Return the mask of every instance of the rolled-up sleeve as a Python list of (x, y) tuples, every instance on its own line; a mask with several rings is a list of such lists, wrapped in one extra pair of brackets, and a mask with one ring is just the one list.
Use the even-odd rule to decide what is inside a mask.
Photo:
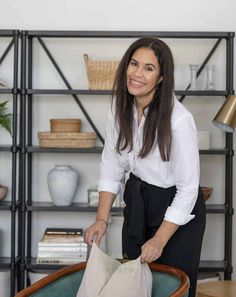
[(107, 118), (105, 138), (105, 143), (101, 158), (100, 167), (100, 177), (98, 183), (98, 191), (100, 192), (102, 191), (111, 192), (115, 194), (118, 194), (123, 183), (125, 169), (122, 165), (117, 154), (115, 149), (117, 138), (117, 130), (115, 124), (115, 120), (112, 111), (109, 111)]
[(178, 225), (183, 225), (187, 223), (196, 216), (191, 214), (191, 213), (198, 197), (199, 181), (199, 155), (197, 137), (197, 132), (193, 118), (191, 114), (187, 114), (178, 120), (173, 127), (172, 140), (172, 144), (170, 160), (171, 164), (171, 170), (173, 170), (177, 191), (172, 203), (167, 209), (164, 219)]

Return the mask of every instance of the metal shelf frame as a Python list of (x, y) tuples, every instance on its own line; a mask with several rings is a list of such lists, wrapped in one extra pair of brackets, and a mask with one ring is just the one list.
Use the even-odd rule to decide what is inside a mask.
[[(67, 265), (57, 264), (39, 264), (36, 262), (36, 258), (27, 258), (26, 265), (27, 270), (32, 270), (36, 271), (38, 270), (40, 271), (45, 270), (43, 271), (52, 270), (57, 270), (66, 266)], [(224, 272), (226, 268), (226, 262), (222, 260), (223, 261), (202, 261), (200, 262), (199, 271), (202, 272), (216, 272), (214, 271), (220, 272)]]
[(19, 59), (18, 55), (19, 47), (19, 38), (20, 32), (17, 30), (0, 30), (0, 43), (3, 37), (5, 41), (9, 39), (10, 41), (7, 47), (3, 53), (0, 58), (0, 66), (10, 51), (13, 50), (12, 67), (12, 72), (13, 84), (11, 89), (5, 88), (0, 88), (0, 94), (12, 94), (12, 141), (11, 145), (0, 145), (0, 152), (7, 152), (11, 153), (12, 164), (11, 167), (11, 201), (0, 201), (0, 211), (9, 211), (11, 218), (11, 231), (10, 254), (10, 258), (0, 258), (0, 268), (4, 268), (10, 269), (11, 275), (10, 283), (11, 285), (10, 292), (10, 296), (12, 297), (15, 295), (16, 287), (16, 273), (17, 269), (16, 252), (16, 218), (18, 209), (17, 194), (17, 157), (18, 153), (17, 138), (17, 124), (18, 102), (18, 96), (19, 92), (18, 87), (18, 71)]
[[(96, 212), (97, 210), (97, 206), (92, 206), (87, 203), (73, 203), (69, 206), (56, 206), (52, 204), (54, 203), (48, 202), (33, 202), (31, 203), (26, 205), (27, 211), (32, 212), (39, 211), (66, 212), (70, 211), (75, 212)], [(206, 204), (206, 212), (208, 213), (215, 214), (213, 213), (223, 214), (227, 213), (228, 209), (227, 205), (221, 204)], [(112, 209), (112, 213), (123, 213), (123, 208), (121, 207), (113, 207)]]
[[(19, 233), (20, 234), (19, 245), (20, 263), (19, 268), (20, 272), (19, 287), (22, 290), (25, 286), (25, 272), (30, 269), (58, 269), (60, 265), (50, 265), (36, 264), (31, 255), (32, 225), (33, 213), (36, 211), (80, 211), (87, 212), (96, 211), (96, 207), (92, 208), (78, 203), (65, 208), (56, 207), (51, 204), (40, 203), (35, 201), (32, 196), (32, 167), (33, 155), (36, 153), (101, 153), (102, 147), (91, 149), (54, 149), (40, 148), (32, 144), (32, 124), (33, 120), (32, 111), (34, 95), (71, 95), (83, 113), (103, 144), (104, 140), (100, 133), (82, 104), (78, 95), (111, 95), (111, 91), (107, 90), (81, 90), (73, 89), (64, 74), (60, 66), (54, 58), (46, 44), (47, 40), (53, 38), (63, 39), (63, 43), (68, 38), (92, 38), (96, 39), (109, 38), (138, 38), (144, 36), (157, 36), (161, 38), (186, 39), (214, 39), (215, 43), (208, 55), (203, 60), (198, 71), (197, 75), (199, 75), (218, 47), (222, 40), (226, 41), (226, 90), (204, 91), (190, 91), (188, 86), (183, 90), (175, 90), (176, 95), (180, 96), (180, 101), (183, 101), (186, 96), (206, 96), (210, 97), (219, 96), (225, 97), (234, 94), (233, 85), (233, 52), (234, 32), (170, 32), (148, 31), (21, 31), (21, 76), (20, 97), (21, 101), (20, 108), (20, 143), (19, 147), (20, 157), (19, 173), (20, 183), (21, 211)], [(224, 259), (221, 261), (202, 261), (200, 265), (200, 271), (223, 271), (225, 279), (231, 279), (232, 267), (232, 218), (233, 212), (232, 195), (233, 175), (232, 171), (233, 157), (233, 135), (226, 132), (226, 144), (225, 148), (218, 148), (207, 150), (200, 150), (200, 154), (207, 155), (221, 155), (225, 156), (225, 204), (221, 205), (211, 205), (207, 204), (207, 213), (212, 214), (216, 213), (225, 215), (225, 230)], [(60, 76), (66, 87), (65, 89), (34, 89), (32, 84), (33, 76), (33, 42), (39, 42), (51, 62)], [(37, 100), (40, 100), (40, 96), (37, 96)], [(122, 208), (115, 211), (122, 211)]]
[[(104, 147), (85, 148), (44, 148), (37, 146), (27, 146), (26, 149), (27, 152), (32, 153), (78, 153), (101, 153), (103, 148)], [(212, 148), (211, 149), (205, 150), (200, 150), (199, 153), (203, 155), (226, 155), (229, 153), (227, 148)]]
[[(72, 89), (27, 89), (26, 91), (28, 95), (34, 95), (32, 94), (43, 95), (71, 95), (75, 94), (84, 95), (112, 95), (112, 91), (110, 90), (102, 90)], [(226, 96), (230, 95), (226, 91), (222, 90), (206, 91), (201, 91), (181, 90), (176, 90), (175, 93), (176, 96), (212, 96), (210, 97), (217, 96)]]

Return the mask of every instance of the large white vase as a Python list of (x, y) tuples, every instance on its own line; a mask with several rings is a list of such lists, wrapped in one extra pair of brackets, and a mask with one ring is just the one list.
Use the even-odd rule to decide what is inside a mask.
[(47, 178), (49, 191), (54, 205), (61, 206), (67, 206), (71, 204), (76, 192), (78, 185), (78, 175), (77, 171), (72, 168), (71, 166), (67, 165), (55, 165), (54, 169), (53, 169), (48, 172), (48, 176)]

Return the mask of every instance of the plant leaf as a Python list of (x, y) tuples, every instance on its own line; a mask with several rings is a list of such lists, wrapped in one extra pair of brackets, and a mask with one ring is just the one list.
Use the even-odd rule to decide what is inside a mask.
[(7, 110), (6, 105), (8, 101), (3, 101), (5, 102), (0, 103), (0, 126), (1, 126), (5, 129), (11, 134), (11, 115), (10, 113), (6, 113)]

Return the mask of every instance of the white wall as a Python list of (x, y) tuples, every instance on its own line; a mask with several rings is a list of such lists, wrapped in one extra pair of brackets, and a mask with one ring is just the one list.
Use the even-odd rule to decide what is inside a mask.
[[(68, 1), (56, 0), (46, 1), (24, 0), (19, 1), (9, 0), (0, 0), (0, 29), (51, 30), (144, 30), (167, 31), (236, 31), (236, 23), (234, 13), (236, 6), (236, 2), (232, 0), (186, 1), (133, 1), (129, 0), (111, 1), (106, 0), (96, 1), (88, 0), (84, 1), (72, 0)], [(60, 43), (56, 40), (48, 40), (47, 43), (74, 88), (82, 88), (88, 86), (82, 56), (85, 50), (96, 59), (102, 57), (112, 59), (119, 59), (127, 45), (128, 41), (105, 40), (99, 44), (96, 40), (79, 42), (67, 39), (65, 43)], [(33, 193), (37, 200), (50, 201), (46, 181), (46, 173), (57, 163), (69, 163), (74, 165), (80, 173), (81, 186), (75, 199), (77, 201), (85, 201), (87, 196), (86, 189), (97, 182), (98, 174), (99, 155), (38, 155), (34, 157)], [(49, 119), (55, 117), (73, 117), (81, 116), (71, 97), (53, 96), (36, 97), (34, 108), (34, 143), (38, 143), (36, 132), (49, 129)], [(200, 63), (214, 43), (213, 41), (195, 42), (167, 40), (173, 50), (176, 66), (176, 89), (184, 88), (189, 81), (188, 63)], [(183, 102), (193, 113), (199, 130), (205, 129), (210, 130), (212, 137), (212, 146), (219, 147), (224, 145), (223, 133), (213, 126), (210, 121), (222, 103), (222, 98), (214, 98), (214, 102), (209, 102), (209, 98), (188, 98)], [(201, 184), (213, 186), (214, 191), (209, 203), (219, 203), (223, 201), (224, 171), (224, 162), (223, 157), (215, 156), (201, 156)], [(207, 215), (208, 221), (201, 258), (215, 260), (223, 258), (223, 227), (224, 221), (222, 215)], [(47, 213), (37, 213), (34, 217), (34, 228), (40, 232), (34, 232), (34, 255), (36, 251), (36, 243), (47, 225), (56, 226), (63, 226), (65, 221), (70, 226), (79, 226), (86, 227), (93, 219), (94, 215), (80, 214), (63, 214), (65, 219), (62, 223), (60, 212), (53, 215), (53, 222)], [(64, 87), (60, 80), (37, 44), (34, 44), (34, 60), (38, 68), (35, 72), (34, 87)], [(104, 133), (104, 110), (109, 106), (109, 99), (104, 97), (79, 96), (100, 130)], [(224, 49), (223, 43), (211, 62), (217, 65), (216, 80), (218, 89), (224, 88), (224, 62), (221, 55)], [(9, 170), (0, 171), (0, 182), (9, 186)], [(10, 167), (8, 157), (5, 153), (0, 155), (0, 168)], [(234, 229), (233, 248), (233, 266), (236, 267), (236, 238)], [(0, 129), (0, 143), (11, 141), (8, 135)], [(11, 80), (6, 71), (0, 69), (0, 77), (10, 84)], [(8, 255), (8, 246), (9, 238), (4, 238), (3, 253)], [(4, 224), (7, 216), (1, 213), (0, 226)], [(91, 129), (83, 120), (83, 130), (87, 131)], [(234, 184), (234, 202), (236, 202), (236, 188)], [(234, 181), (236, 174), (236, 164), (234, 160)], [(205, 78), (203, 73), (201, 79), (203, 88)], [(8, 69), (7, 61), (3, 66)], [(7, 234), (7, 226), (3, 234)], [(65, 97), (68, 101), (65, 107)], [(232, 277), (236, 278), (235, 271)], [(39, 192), (41, 197), (36, 197)], [(55, 99), (57, 106), (55, 110)]]

